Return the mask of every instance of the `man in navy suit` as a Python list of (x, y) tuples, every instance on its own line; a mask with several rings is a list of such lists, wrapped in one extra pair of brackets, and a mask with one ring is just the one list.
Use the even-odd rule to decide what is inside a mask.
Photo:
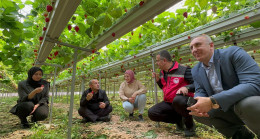
[(193, 106), (187, 108), (192, 111), (189, 113), (199, 122), (212, 127), (213, 126), (222, 134), (227, 137), (246, 139), (254, 138), (252, 131), (260, 138), (260, 121), (259, 117), (260, 113), (260, 70), (257, 64), (243, 49), (236, 46), (232, 46), (225, 49), (218, 49), (214, 50), (214, 45), (210, 37), (204, 34), (193, 38), (190, 44), (190, 49), (193, 55), (199, 62), (192, 70), (195, 88), (195, 99), (198, 101)]

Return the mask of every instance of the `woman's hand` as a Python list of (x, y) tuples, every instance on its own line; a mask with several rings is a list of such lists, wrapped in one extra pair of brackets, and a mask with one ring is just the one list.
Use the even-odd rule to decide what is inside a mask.
[(33, 109), (33, 110), (30, 114), (30, 115), (34, 113), (35, 111), (39, 106), (39, 104), (36, 104)]
[(44, 88), (44, 86), (36, 88), (34, 90), (35, 95), (36, 94), (42, 92)]

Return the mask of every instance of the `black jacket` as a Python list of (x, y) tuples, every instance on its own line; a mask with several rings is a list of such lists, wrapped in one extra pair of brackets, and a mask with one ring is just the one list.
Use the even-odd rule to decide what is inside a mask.
[(105, 91), (103, 90), (99, 90), (97, 94), (96, 93), (97, 97), (95, 97), (95, 93), (92, 98), (92, 100), (91, 98), (88, 102), (86, 99), (87, 94), (92, 92), (92, 90), (90, 88), (88, 89), (87, 90), (83, 92), (80, 102), (80, 107), (87, 107), (89, 109), (94, 111), (100, 109), (99, 106), (99, 102), (104, 102), (106, 105), (106, 107), (110, 105), (110, 103), (107, 96)]

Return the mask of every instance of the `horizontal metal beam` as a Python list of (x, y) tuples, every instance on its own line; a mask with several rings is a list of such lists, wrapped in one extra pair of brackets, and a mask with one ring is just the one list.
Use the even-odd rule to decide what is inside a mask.
[[(123, 62), (128, 62), (140, 59), (149, 55), (152, 53), (156, 53), (162, 50), (163, 50), (180, 46), (186, 44), (190, 42), (190, 40), (188, 37), (196, 36), (202, 34), (213, 35), (230, 29), (249, 24), (256, 21), (260, 20), (260, 3), (252, 7), (244, 9), (243, 9), (237, 12), (221, 18), (211, 22), (204, 25), (178, 35), (154, 45), (148, 47), (135, 56), (129, 56), (124, 58), (124, 60), (118, 61), (108, 64), (106, 64), (96, 68), (96, 70), (104, 70), (109, 68), (120, 64)], [(245, 19), (245, 15), (250, 17), (249, 19)]]

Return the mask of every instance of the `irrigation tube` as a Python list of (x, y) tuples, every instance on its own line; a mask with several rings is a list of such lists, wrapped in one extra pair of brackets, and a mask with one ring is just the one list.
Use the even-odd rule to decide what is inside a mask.
[(72, 122), (73, 110), (74, 96), (75, 82), (76, 66), (77, 61), (78, 49), (74, 49), (74, 58), (73, 62), (74, 60), (73, 67), (73, 74), (72, 78), (71, 91), (70, 103), (69, 114), (68, 130), (67, 138), (70, 139), (71, 139), (71, 134)]
[(57, 66), (55, 66), (54, 79), (53, 83), (52, 92), (51, 100), (50, 113), (49, 124), (51, 127), (52, 120), (52, 116), (53, 102), (54, 96), (55, 84), (56, 78)]

